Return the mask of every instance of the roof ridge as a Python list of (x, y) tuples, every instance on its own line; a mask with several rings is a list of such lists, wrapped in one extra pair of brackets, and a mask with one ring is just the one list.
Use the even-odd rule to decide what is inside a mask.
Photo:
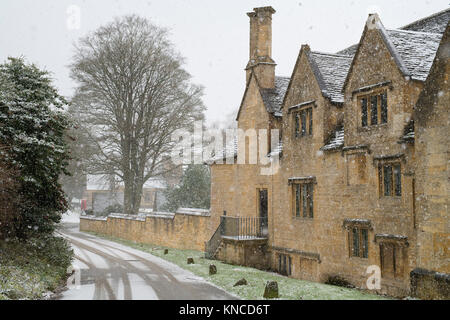
[(442, 36), (442, 34), (441, 33), (433, 32), (414, 31), (411, 30), (395, 29), (385, 29), (388, 31), (392, 31), (408, 33), (415, 34), (431, 35)]
[(276, 78), (282, 78), (289, 79), (292, 77), (287, 76), (283, 76), (275, 75)]
[(448, 11), (450, 11), (450, 8), (449, 8), (442, 10), (431, 15), (417, 20), (410, 23), (404, 26), (400, 27), (400, 29), (408, 28), (409, 27), (415, 24), (426, 20), (440, 15)]
[(335, 53), (329, 53), (317, 51), (311, 51), (312, 54), (316, 54), (323, 55), (331, 56), (335, 57), (340, 58), (352, 59), (354, 57), (351, 55), (347, 55)]

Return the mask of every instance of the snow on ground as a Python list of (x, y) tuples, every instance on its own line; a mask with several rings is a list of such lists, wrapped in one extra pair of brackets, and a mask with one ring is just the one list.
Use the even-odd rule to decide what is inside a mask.
[(67, 212), (62, 215), (61, 223), (77, 223), (77, 225), (80, 221), (80, 213), (74, 210), (68, 210)]

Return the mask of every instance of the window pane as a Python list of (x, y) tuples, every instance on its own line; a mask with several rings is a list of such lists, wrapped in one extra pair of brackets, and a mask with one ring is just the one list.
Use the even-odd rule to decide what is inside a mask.
[(391, 196), (392, 194), (392, 166), (388, 165), (385, 165), (384, 168), (383, 172), (384, 178), (384, 195), (387, 196)]
[(362, 118), (361, 123), (362, 127), (363, 127), (367, 126), (368, 122), (368, 117), (367, 102), (367, 98), (362, 98), (361, 101), (361, 108)]
[(312, 108), (310, 108), (308, 109), (309, 125), (309, 130), (308, 134), (311, 135), (312, 135), (313, 120), (312, 119)]
[(281, 254), (277, 257), (279, 257), (279, 272), (283, 271), (282, 270), (282, 266), (281, 259), (282, 259)]
[(300, 215), (300, 197), (301, 193), (300, 186), (301, 185), (297, 184), (295, 186), (295, 202), (296, 210), (295, 208), (296, 216), (299, 217)]
[(302, 186), (302, 205), (303, 217), (307, 217), (307, 186), (308, 185), (304, 184)]
[(372, 96), (371, 97), (371, 125), (375, 125), (378, 124), (378, 111), (377, 100), (378, 100), (376, 95)]
[(300, 114), (301, 116), (301, 135), (304, 136), (306, 135), (306, 113), (304, 109), (303, 112), (302, 110)]
[(383, 194), (383, 180), (382, 167), (383, 166), (379, 165), (378, 170), (379, 186), (379, 196), (381, 197)]
[(387, 109), (387, 94), (388, 93), (384, 92), (380, 95), (381, 103), (381, 123), (387, 123), (388, 118)]
[(352, 230), (353, 244), (353, 256), (359, 256), (359, 233), (357, 228), (353, 228)]
[(297, 112), (295, 115), (295, 137), (298, 137), (299, 135), (299, 129), (300, 131), (299, 126), (300, 128), (299, 119), (299, 115)]
[(368, 230), (366, 229), (361, 229), (361, 233), (363, 252), (363, 258), (368, 258)]
[(395, 183), (394, 181), (395, 187), (395, 195), (397, 196), (401, 196), (401, 166), (399, 165), (395, 165), (394, 168), (394, 175)]
[(309, 208), (309, 217), (312, 218), (313, 218), (313, 184), (309, 184), (308, 186), (309, 192), (308, 191)]
[(292, 261), (290, 255), (288, 258), (288, 275), (291, 275), (292, 271), (291, 273), (291, 265)]

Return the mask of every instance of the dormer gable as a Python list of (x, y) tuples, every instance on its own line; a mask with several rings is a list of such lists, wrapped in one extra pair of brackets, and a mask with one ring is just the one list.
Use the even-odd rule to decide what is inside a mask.
[(258, 78), (255, 72), (251, 72), (244, 93), (238, 112), (236, 119), (238, 121), (243, 108), (244, 103), (250, 87), (254, 85), (258, 90), (260, 96), (263, 102), (265, 108), (268, 114), (277, 117), (282, 117), (282, 112), (281, 107), (290, 79), (287, 77), (275, 76), (275, 88), (269, 89), (261, 88)]
[[(328, 99), (333, 104), (340, 105), (344, 102), (344, 98), (342, 90), (343, 84), (352, 60), (352, 56), (325, 53), (312, 51), (308, 45), (302, 45), (295, 65), (287, 91), (290, 92), (293, 80), (297, 73), (305, 72), (305, 70), (301, 70), (300, 65), (303, 57), (305, 58), (313, 74), (317, 84), (323, 97)], [(285, 105), (287, 94), (286, 95), (282, 105)]]
[[(343, 91), (347, 87), (349, 79), (353, 73), (354, 65), (361, 60), (361, 48), (368, 41), (367, 36), (368, 32), (376, 31), (382, 41), (382, 45), (388, 50), (391, 60), (395, 62), (395, 66), (406, 80), (425, 81), (430, 69), (442, 36), (440, 33), (432, 33), (402, 30), (386, 30), (377, 14), (370, 14), (368, 18), (362, 35), (360, 41), (357, 46), (354, 58), (344, 83)], [(375, 50), (380, 50), (379, 46), (375, 46)]]

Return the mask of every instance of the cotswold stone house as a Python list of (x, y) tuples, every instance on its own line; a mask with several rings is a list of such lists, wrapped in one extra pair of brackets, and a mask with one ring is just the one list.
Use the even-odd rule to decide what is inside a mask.
[(261, 164), (249, 164), (247, 151), (245, 164), (231, 164), (211, 163), (212, 190), (211, 199), (211, 229), (216, 231), (206, 246), (208, 255), (228, 262), (270, 269), (295, 278), (324, 282), (333, 277), (339, 277), (360, 288), (367, 288), (370, 266), (378, 266), (381, 273), (381, 288), (378, 292), (401, 296), (412, 294), (426, 298), (449, 298), (450, 278), (450, 222), (448, 213), (449, 167), (449, 28), (450, 10), (443, 11), (398, 29), (386, 29), (376, 14), (369, 15), (359, 43), (337, 53), (315, 52), (307, 45), (302, 46), (290, 78), (275, 76), (276, 65), (271, 56), (272, 16), (276, 11), (271, 7), (262, 7), (250, 12), (250, 57), (246, 70), (246, 88), (237, 117), (238, 129), (279, 129), (281, 146), (270, 153), (279, 155), (280, 169), (271, 175), (261, 175)]

